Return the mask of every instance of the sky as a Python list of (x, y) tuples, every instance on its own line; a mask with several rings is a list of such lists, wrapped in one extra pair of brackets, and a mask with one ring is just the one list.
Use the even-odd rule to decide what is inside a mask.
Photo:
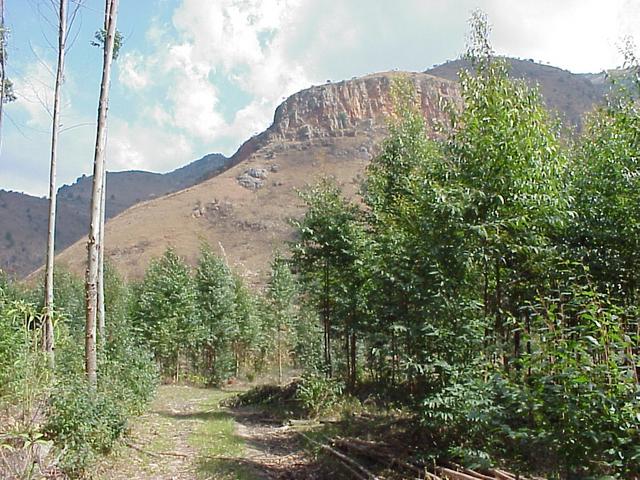
[[(622, 65), (619, 49), (626, 35), (640, 41), (640, 0), (121, 0), (117, 24), (125, 40), (113, 70), (109, 112), (108, 171), (136, 169), (167, 172), (214, 151), (230, 156), (246, 139), (270, 126), (276, 106), (291, 94), (315, 84), (341, 80), (379, 71), (398, 70), (421, 71), (457, 57), (464, 51), (471, 12), (479, 8), (486, 13), (492, 27), (491, 42), (497, 54), (530, 59), (579, 73), (597, 72)], [(5, 0), (5, 23), (9, 29), (7, 69), (18, 99), (5, 107), (0, 156), (0, 189), (19, 191), (39, 196), (46, 196), (49, 174), (51, 117), (56, 51), (56, 0)], [(57, 184), (73, 183), (78, 176), (91, 174), (102, 59), (100, 50), (90, 45), (93, 34), (102, 25), (104, 2), (97, 0), (70, 0), (70, 9), (78, 7), (70, 38), (65, 75)]]

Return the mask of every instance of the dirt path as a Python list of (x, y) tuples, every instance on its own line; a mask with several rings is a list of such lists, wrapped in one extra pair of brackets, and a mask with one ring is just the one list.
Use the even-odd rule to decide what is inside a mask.
[(230, 412), (236, 423), (236, 435), (244, 441), (245, 447), (243, 455), (243, 464), (250, 465), (257, 478), (266, 479), (308, 479), (313, 478), (312, 460), (302, 445), (301, 438), (292, 427), (274, 420), (253, 408), (240, 408)]
[(219, 407), (219, 402), (233, 393), (182, 386), (162, 386), (148, 413), (132, 421), (132, 431), (128, 440), (129, 446), (123, 446), (100, 465), (97, 477), (103, 480), (133, 480), (152, 479), (165, 480), (241, 479), (286, 479), (313, 478), (309, 469), (309, 461), (300, 444), (298, 435), (289, 427), (270, 420), (258, 411), (247, 409), (231, 410)]

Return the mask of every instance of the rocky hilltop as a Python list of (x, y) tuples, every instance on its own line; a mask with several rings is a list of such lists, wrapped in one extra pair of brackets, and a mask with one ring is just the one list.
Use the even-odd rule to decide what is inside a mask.
[[(347, 81), (316, 86), (293, 95), (276, 109), (273, 126), (269, 130), (271, 139), (283, 141), (303, 141), (318, 138), (354, 136), (360, 131), (364, 131), (381, 133), (385, 131), (385, 118), (393, 113), (393, 103), (391, 89), (394, 73), (381, 73)], [(406, 73), (402, 75), (412, 82), (420, 98), (422, 111), (426, 119), (430, 121), (441, 117), (440, 99), (457, 97), (457, 88), (455, 84), (424, 74)]]
[[(231, 159), (233, 167), (217, 176), (182, 191), (134, 206), (108, 222), (106, 233), (106, 255), (128, 278), (140, 278), (150, 259), (161, 254), (170, 245), (191, 262), (195, 262), (203, 240), (225, 254), (230, 263), (259, 281), (265, 272), (274, 249), (280, 248), (293, 237), (292, 219), (298, 218), (304, 213), (297, 193), (324, 176), (332, 177), (351, 195), (356, 193), (364, 170), (386, 132), (386, 118), (392, 111), (391, 84), (396, 73), (382, 73), (352, 80), (315, 86), (293, 95), (277, 108), (272, 125), (262, 133), (245, 142)], [(438, 106), (443, 97), (455, 100), (457, 95), (456, 83), (422, 73), (404, 74), (416, 85), (425, 118), (430, 122), (444, 120), (444, 114)], [(74, 271), (81, 272), (85, 261), (85, 244), (82, 240), (59, 255), (59, 260)]]

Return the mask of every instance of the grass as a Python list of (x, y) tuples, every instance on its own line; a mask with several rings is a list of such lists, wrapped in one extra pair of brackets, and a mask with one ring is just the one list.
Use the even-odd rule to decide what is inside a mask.
[(201, 404), (201, 411), (198, 415), (203, 421), (189, 438), (189, 443), (198, 453), (197, 462), (198, 476), (204, 478), (249, 480), (256, 477), (250, 469), (233, 457), (241, 458), (244, 451), (244, 441), (235, 433), (235, 423), (233, 417), (221, 409), (220, 402), (234, 394), (229, 392), (215, 391), (207, 401)]
[(220, 401), (233, 395), (233, 392), (182, 386), (161, 386), (149, 412), (138, 418), (134, 423), (129, 441), (145, 451), (134, 450), (123, 445), (101, 464), (96, 477), (106, 480), (133, 480), (153, 478), (171, 478), (191, 471), (199, 478), (205, 480), (221, 480), (232, 479), (249, 480), (257, 477), (242, 461), (244, 442), (236, 433), (233, 417), (219, 406)]

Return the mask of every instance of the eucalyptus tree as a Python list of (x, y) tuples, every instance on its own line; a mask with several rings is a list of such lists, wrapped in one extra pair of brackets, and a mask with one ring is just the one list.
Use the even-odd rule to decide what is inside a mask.
[[(572, 224), (571, 239), (581, 258), (590, 268), (590, 273), (602, 288), (623, 299), (626, 304), (638, 303), (640, 257), (640, 107), (633, 97), (640, 93), (640, 82), (636, 90), (622, 89), (611, 95), (606, 105), (596, 110), (588, 119), (572, 168), (572, 194), (575, 199), (576, 220)], [(629, 51), (629, 67), (632, 72), (640, 72), (637, 61)]]
[(198, 334), (197, 293), (190, 269), (171, 247), (161, 257), (152, 261), (145, 274), (134, 308), (134, 319), (152, 350), (165, 375), (171, 375), (178, 381), (180, 377), (180, 365), (181, 353), (191, 348)]
[(488, 42), (488, 25), (484, 17), (476, 16), (472, 23), (472, 41), (467, 53), (474, 70), (461, 73), (460, 82), (464, 109), (455, 119), (456, 129), (447, 142), (446, 153), (451, 160), (460, 194), (467, 205), (462, 215), (467, 225), (467, 234), (474, 243), (471, 247), (480, 273), (481, 296), (489, 336), (506, 368), (511, 357), (519, 357), (521, 349), (520, 333), (527, 328), (526, 311), (520, 308), (548, 285), (548, 275), (556, 259), (552, 238), (562, 229), (569, 212), (569, 198), (566, 192), (565, 178), (566, 160), (559, 138), (558, 130), (544, 107), (540, 94), (522, 81), (510, 78), (505, 62), (494, 57)]
[(296, 315), (296, 285), (286, 260), (277, 253), (272, 262), (270, 275), (266, 295), (270, 307), (271, 329), (275, 337), (275, 341), (278, 371), (278, 383), (282, 385), (283, 373), (283, 358), (288, 352), (290, 344), (289, 339)]
[(0, 152), (2, 144), (1, 140), (2, 136), (2, 126), (3, 114), (5, 99), (6, 66), (6, 57), (7, 35), (4, 18), (5, 18), (4, 13), (5, 12), (4, 5), (4, 0), (0, 0)]
[(247, 285), (242, 277), (238, 275), (233, 275), (233, 322), (237, 326), (232, 331), (230, 337), (234, 358), (234, 377), (239, 377), (242, 366), (246, 366), (250, 359), (255, 356), (258, 346), (258, 340), (262, 326), (260, 322), (257, 300), (255, 295)]
[(356, 250), (353, 245), (357, 238), (354, 234), (360, 213), (358, 207), (344, 199), (338, 186), (329, 179), (325, 179), (303, 195), (308, 207), (304, 217), (298, 224), (299, 239), (293, 247), (293, 265), (299, 274), (309, 300), (320, 314), (323, 328), (323, 348), (324, 366), (329, 377), (333, 376), (334, 364), (332, 357), (333, 351), (332, 339), (340, 321), (344, 321), (341, 305), (345, 291), (345, 276), (349, 270), (349, 266), (355, 262)]
[[(100, 220), (98, 246), (99, 251), (98, 258), (97, 301), (98, 306), (97, 319), (97, 327), (98, 339), (104, 340), (105, 332), (105, 323), (104, 260), (105, 236), (106, 204), (107, 187), (106, 183), (107, 179), (106, 167), (103, 172), (102, 187), (100, 203)], [(92, 46), (104, 49), (107, 37), (106, 22), (105, 26), (97, 31), (94, 36), (94, 39), (90, 42)], [(116, 28), (112, 56), (113, 61), (117, 60), (120, 51), (124, 41), (122, 34)]]
[(381, 149), (368, 168), (364, 191), (364, 200), (368, 207), (367, 218), (371, 247), (363, 250), (373, 257), (364, 263), (370, 265), (372, 288), (376, 293), (371, 299), (376, 332), (375, 349), (380, 359), (389, 357), (391, 365), (378, 365), (393, 385), (402, 377), (413, 383), (426, 376), (437, 378), (439, 374), (428, 373), (438, 358), (437, 352), (458, 352), (456, 348), (434, 339), (452, 337), (444, 334), (457, 316), (443, 310), (456, 304), (450, 300), (463, 298), (461, 287), (466, 271), (462, 246), (465, 238), (460, 234), (459, 209), (451, 168), (438, 143), (428, 138), (414, 87), (409, 81), (400, 77), (395, 81), (392, 89), (395, 111), (389, 126), (390, 132)]
[(70, 20), (68, 16), (68, 0), (58, 0), (58, 28), (57, 61), (54, 95), (50, 158), (49, 200), (47, 242), (45, 270), (44, 327), (43, 346), (48, 356), (49, 365), (52, 369), (55, 363), (54, 346), (53, 310), (54, 306), (54, 280), (55, 234), (57, 193), (56, 175), (57, 165), (58, 143), (60, 128), (61, 94), (64, 77), (65, 59), (69, 30), (68, 26), (72, 23), (82, 3), (78, 2), (72, 10)]
[(7, 76), (7, 61), (8, 55), (7, 48), (9, 31), (5, 24), (4, 17), (4, 0), (0, 0), (0, 153), (2, 149), (2, 128), (3, 120), (4, 104), (17, 100), (13, 88), (13, 83)]
[(211, 382), (217, 383), (233, 373), (235, 369), (232, 347), (232, 339), (236, 338), (239, 331), (239, 326), (234, 317), (234, 304), (237, 293), (233, 276), (225, 260), (216, 255), (208, 245), (204, 245), (201, 250), (195, 278), (200, 327), (202, 331), (199, 340), (205, 359), (205, 372)]
[(100, 258), (99, 249), (99, 241), (101, 217), (102, 192), (104, 188), (104, 176), (107, 124), (107, 116), (111, 70), (115, 41), (118, 0), (105, 0), (105, 23), (106, 39), (103, 52), (103, 67), (99, 103), (92, 186), (91, 209), (90, 208), (91, 218), (87, 249), (88, 253), (86, 284), (86, 298), (87, 304), (85, 334), (85, 371), (89, 384), (97, 385), (96, 319), (98, 310), (97, 293), (97, 284)]

